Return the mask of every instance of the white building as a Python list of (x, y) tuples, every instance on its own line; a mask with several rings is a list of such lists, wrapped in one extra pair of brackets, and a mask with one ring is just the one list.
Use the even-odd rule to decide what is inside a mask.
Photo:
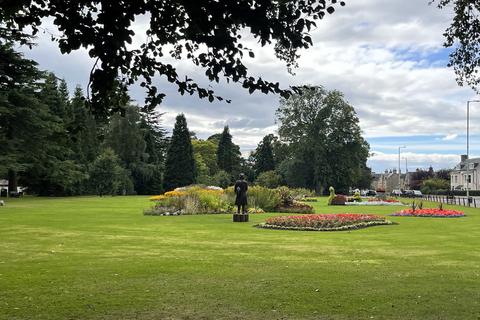
[(461, 159), (460, 163), (456, 165), (450, 174), (450, 184), (451, 190), (467, 190), (467, 180), (468, 178), (469, 190), (480, 190), (480, 183), (479, 179), (480, 173), (480, 158), (476, 158), (468, 159), (466, 155), (461, 155)]

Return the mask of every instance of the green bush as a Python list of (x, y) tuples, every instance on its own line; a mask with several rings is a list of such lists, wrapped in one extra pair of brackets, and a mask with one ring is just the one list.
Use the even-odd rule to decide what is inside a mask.
[(315, 196), (315, 192), (311, 190), (304, 188), (289, 188), (290, 191), (292, 196), (295, 200), (302, 200), (302, 199)]
[(225, 171), (221, 170), (213, 176), (213, 184), (222, 188), (227, 188), (231, 183), (231, 178), (229, 174)]
[(285, 207), (291, 206), (292, 205), (294, 200), (291, 189), (290, 189), (287, 187), (283, 186), (276, 189), (276, 191), (280, 198), (280, 206)]
[(173, 191), (165, 193), (163, 196), (159, 196), (153, 197), (156, 204), (148, 214), (151, 214), (167, 212), (175, 212), (179, 214), (206, 214), (225, 213), (232, 210), (232, 203), (229, 202), (229, 197), (221, 190), (211, 190), (201, 186), (191, 186), (187, 188), (179, 188)]
[[(249, 207), (260, 208), (266, 211), (274, 211), (281, 203), (280, 197), (275, 189), (269, 189), (264, 187), (258, 186), (252, 186), (248, 188), (247, 196)], [(225, 190), (225, 193), (229, 199), (229, 201), (233, 204), (235, 200), (235, 194), (232, 186)]]
[(309, 214), (314, 213), (314, 208), (311, 206), (307, 204), (295, 201), (293, 201), (290, 205), (277, 207), (276, 211), (278, 212), (289, 213), (298, 213)]
[(267, 188), (275, 188), (279, 186), (280, 185), (281, 177), (274, 171), (265, 171), (267, 172), (262, 172), (257, 178), (255, 181), (256, 184)]

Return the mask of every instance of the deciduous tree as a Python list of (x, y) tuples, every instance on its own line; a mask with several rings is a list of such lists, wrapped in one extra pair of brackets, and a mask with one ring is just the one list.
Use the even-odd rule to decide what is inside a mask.
[[(91, 102), (98, 113), (121, 110), (122, 106), (116, 102), (120, 92), (125, 92), (128, 86), (138, 81), (147, 91), (146, 105), (152, 109), (166, 96), (152, 84), (154, 75), (163, 77), (177, 87), (180, 94), (195, 94), (210, 101), (223, 99), (207, 87), (202, 87), (189, 77), (180, 74), (172, 60), (187, 60), (204, 69), (207, 80), (219, 82), (220, 78), (239, 83), (251, 93), (257, 90), (266, 93), (280, 93), (286, 98), (291, 91), (282, 89), (279, 83), (251, 76), (244, 63), (245, 56), (254, 57), (254, 53), (241, 38), (246, 29), (261, 46), (273, 45), (278, 59), (285, 61), (288, 69), (295, 68), (299, 50), (310, 47), (313, 43), (309, 33), (324, 16), (335, 11), (336, 0), (230, 1), (226, 0), (170, 1), (101, 1), (97, 0), (81, 1), (25, 0), (4, 0), (0, 9), (0, 36), (18, 40), (18, 35), (31, 29), (35, 36), (44, 18), (51, 18), (58, 31), (52, 36), (57, 43), (62, 53), (69, 53), (84, 47), (96, 62), (90, 76)], [(139, 47), (131, 45), (135, 35), (133, 23), (137, 19), (149, 19), (144, 41)]]
[(454, 14), (451, 25), (447, 28), (444, 34), (446, 40), (444, 45), (454, 49), (450, 56), (449, 66), (453, 66), (457, 76), (457, 81), (460, 85), (467, 84), (480, 93), (480, 79), (479, 75), (480, 65), (480, 2), (473, 0), (431, 0), (432, 3), (436, 2), (440, 8), (453, 7)]
[(280, 125), (279, 130), (280, 138), (289, 144), (292, 151), (293, 158), (297, 160), (297, 164), (303, 163), (307, 188), (322, 191), (330, 185), (335, 185), (335, 189), (344, 192), (357, 181), (367, 160), (369, 148), (368, 144), (362, 137), (358, 118), (352, 106), (346, 102), (342, 94), (337, 91), (328, 91), (321, 87), (304, 86), (301, 95), (293, 95), (289, 100), (281, 99), (280, 106), (277, 111), (277, 118)]

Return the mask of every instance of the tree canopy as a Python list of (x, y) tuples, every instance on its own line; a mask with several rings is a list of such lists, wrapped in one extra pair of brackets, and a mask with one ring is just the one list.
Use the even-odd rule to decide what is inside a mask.
[[(254, 57), (254, 53), (242, 40), (246, 30), (263, 46), (273, 45), (278, 59), (285, 61), (288, 70), (295, 67), (298, 51), (313, 44), (309, 32), (328, 13), (334, 13), (336, 4), (345, 5), (344, 1), (330, 0), (270, 0), (252, 1), (203, 0), (191, 1), (184, 0), (170, 1), (108, 1), (92, 0), (70, 1), (36, 0), (3, 0), (0, 9), (0, 38), (19, 39), (25, 34), (34, 35), (38, 33), (44, 18), (51, 18), (59, 32), (51, 35), (57, 43), (62, 53), (69, 53), (84, 47), (96, 62), (91, 71), (89, 88), (93, 109), (101, 113), (121, 110), (122, 104), (118, 102), (119, 93), (125, 93), (129, 85), (139, 82), (147, 91), (146, 106), (153, 109), (165, 96), (152, 82), (154, 76), (159, 75), (176, 86), (180, 94), (196, 94), (211, 101), (224, 99), (209, 88), (200, 87), (195, 80), (178, 73), (173, 60), (187, 60), (204, 69), (207, 80), (219, 82), (221, 78), (240, 84), (251, 93), (258, 90), (264, 93), (278, 93), (285, 97), (289, 95), (291, 91), (280, 88), (280, 83), (250, 76), (244, 61), (244, 56)], [(145, 41), (138, 47), (134, 46), (134, 22), (141, 19), (148, 19)]]
[[(358, 118), (353, 107), (346, 101), (341, 93), (337, 91), (328, 91), (321, 87), (304, 86), (302, 90), (302, 94), (294, 95), (288, 100), (282, 99), (276, 114), (279, 124), (279, 134), (281, 139), (288, 144), (291, 149), (291, 159), (287, 159), (285, 164), (280, 166), (286, 177), (294, 178), (295, 183), (319, 191), (323, 191), (331, 185), (337, 190), (345, 192), (350, 187), (358, 184), (365, 169), (369, 151), (369, 146), (362, 136)], [(294, 169), (295, 173), (289, 171)]]
[(480, 63), (480, 2), (469, 0), (432, 0), (431, 2), (438, 2), (438, 7), (443, 8), (453, 6), (454, 13), (451, 25), (446, 30), (444, 34), (446, 40), (444, 46), (455, 48), (450, 55), (450, 59), (449, 66), (453, 66), (457, 76), (457, 82), (461, 85), (466, 84), (472, 87), (478, 93), (480, 93), (480, 79), (479, 75)]
[(164, 187), (167, 191), (180, 187), (195, 183), (196, 179), (196, 172), (194, 154), (189, 131), (187, 125), (186, 119), (183, 114), (179, 114), (176, 118), (176, 120), (167, 154), (165, 166)]

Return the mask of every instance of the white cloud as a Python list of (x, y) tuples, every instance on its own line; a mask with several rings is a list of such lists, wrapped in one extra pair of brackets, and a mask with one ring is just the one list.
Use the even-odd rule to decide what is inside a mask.
[[(400, 162), (401, 171), (405, 173), (406, 166), (408, 166), (408, 172), (415, 171), (416, 168), (421, 168), (425, 169), (431, 166), (436, 170), (443, 169), (453, 168), (456, 164), (460, 162), (460, 156), (456, 154), (425, 153), (402, 152)], [(371, 156), (368, 162), (370, 166), (378, 171), (382, 171), (383, 169), (398, 168), (398, 154), (389, 154), (373, 151), (373, 156)]]
[(447, 134), (446, 136), (442, 138), (443, 141), (447, 141), (454, 140), (458, 137), (458, 134)]

